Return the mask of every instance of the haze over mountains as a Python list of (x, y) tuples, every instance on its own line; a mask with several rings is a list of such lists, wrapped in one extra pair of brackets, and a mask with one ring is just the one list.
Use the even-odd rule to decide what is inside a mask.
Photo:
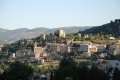
[(91, 27), (86, 27), (72, 26), (74, 27), (69, 27), (55, 28), (51, 29), (42, 27), (43, 28), (37, 28), (31, 29), (23, 28), (12, 30), (8, 30), (0, 28), (0, 40), (2, 44), (4, 42), (2, 41), (7, 42), (11, 42), (19, 40), (22, 38), (27, 38), (25, 39), (29, 38), (33, 38), (39, 36), (40, 34), (44, 34), (55, 33), (53, 32), (59, 29), (61, 29), (65, 30), (66, 34), (71, 33), (76, 33), (80, 31), (83, 31), (90, 28)]

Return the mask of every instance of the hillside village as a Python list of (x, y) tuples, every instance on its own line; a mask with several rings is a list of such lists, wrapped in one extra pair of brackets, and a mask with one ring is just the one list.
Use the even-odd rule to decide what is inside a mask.
[[(70, 39), (68, 39), (66, 43), (55, 43), (51, 42), (45, 44), (47, 45), (43, 45), (37, 42), (34, 42), (34, 47), (32, 52), (32, 49), (24, 49), (22, 48), (18, 50), (14, 53), (12, 53), (6, 58), (2, 57), (1, 60), (5, 61), (5, 62), (9, 60), (9, 61), (14, 60), (18, 60), (22, 62), (30, 61), (33, 64), (35, 64), (39, 66), (50, 66), (48, 65), (58, 66), (60, 62), (60, 59), (64, 56), (71, 56), (76, 60), (74, 61), (80, 62), (89, 61), (93, 63), (97, 64), (98, 67), (104, 70), (106, 70), (111, 67), (116, 68), (116, 67), (120, 69), (120, 58), (117, 59), (119, 60), (114, 60), (114, 56), (116, 56), (120, 55), (120, 41), (110, 37), (108, 41), (114, 41), (114, 44), (110, 45), (104, 44), (106, 43), (101, 44), (93, 43), (89, 41), (82, 41)], [(64, 30), (58, 30), (54, 32), (54, 37), (55, 36), (57, 36), (59, 39), (60, 37), (65, 39), (66, 35)], [(44, 34), (43, 33), (42, 38), (43, 40), (50, 39), (53, 34), (49, 35), (51, 36), (47, 36)], [(87, 38), (90, 36), (86, 34), (82, 37)], [(81, 34), (79, 32), (78, 37), (82, 38), (81, 37)], [(27, 44), (29, 44), (30, 40), (29, 41), (28, 39)], [(24, 43), (24, 42), (25, 41), (21, 42)], [(10, 44), (6, 45), (9, 46), (9, 45)], [(2, 46), (1, 49), (2, 51)], [(76, 44), (78, 45), (75, 45)]]
[[(47, 74), (43, 76), (46, 77), (47, 75), (47, 80), (51, 80), (48, 78), (50, 78), (49, 69), (46, 68), (51, 67), (49, 68), (54, 69), (58, 67), (60, 63), (60, 60), (64, 57), (71, 57), (78, 63), (85, 62), (89, 62), (95, 64), (99, 68), (106, 71), (106, 72), (110, 69), (112, 68), (112, 72), (109, 73), (111, 77), (114, 74), (112, 73), (117, 67), (120, 71), (120, 42), (119, 38), (117, 38), (111, 35), (106, 34), (106, 35), (99, 35), (83, 34), (80, 32), (73, 34), (66, 34), (64, 30), (60, 29), (61, 30), (57, 30), (53, 33), (47, 34), (42, 34), (36, 38), (28, 39), (22, 39), (13, 43), (9, 44), (5, 44), (0, 46), (0, 61), (1, 65), (3, 63), (9, 65), (9, 63), (13, 62), (13, 61), (17, 60), (24, 63), (26, 62), (33, 66), (35, 70), (34, 75), (35, 76), (40, 76), (44, 73), (48, 73), (48, 76)], [(42, 73), (40, 74), (38, 69), (41, 67), (44, 67), (44, 69)], [(89, 67), (93, 66), (90, 63)], [(3, 71), (4, 70), (1, 70), (1, 74)], [(100, 37), (102, 36), (102, 38)], [(42, 72), (42, 69), (41, 70)]]

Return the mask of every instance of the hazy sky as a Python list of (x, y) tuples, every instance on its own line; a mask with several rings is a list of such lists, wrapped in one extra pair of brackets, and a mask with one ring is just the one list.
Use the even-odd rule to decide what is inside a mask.
[(0, 28), (8, 29), (27, 28), (31, 29), (33, 28), (40, 27), (44, 27), (51, 28), (58, 27), (77, 26), (96, 26), (104, 24), (110, 22), (111, 20), (120, 19), (120, 0), (0, 0)]

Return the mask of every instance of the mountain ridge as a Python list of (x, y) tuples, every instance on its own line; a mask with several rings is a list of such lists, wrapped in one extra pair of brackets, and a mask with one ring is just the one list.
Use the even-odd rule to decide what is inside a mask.
[(120, 33), (120, 19), (115, 19), (115, 21), (112, 21), (109, 23), (104, 24), (100, 26), (71, 26), (67, 27), (53, 28), (52, 29), (43, 27), (38, 27), (33, 29), (23, 28), (16, 29), (12, 30), (9, 30), (0, 28), (0, 41), (8, 42), (12, 42), (22, 39), (20, 38), (25, 38), (25, 39), (37, 37), (41, 34), (46, 34), (53, 33), (57, 30), (61, 29), (65, 30), (66, 35), (67, 34), (72, 33), (76, 33), (81, 32), (83, 34), (111, 34), (116, 37), (119, 37)]
[(51, 29), (42, 27), (38, 27), (33, 29), (23, 28), (22, 28), (11, 30), (4, 29), (0, 28), (0, 41), (4, 41), (10, 43), (8, 42), (12, 42), (22, 39), (20, 38), (25, 38), (25, 39), (29, 38), (33, 38), (39, 36), (40, 34), (44, 34), (55, 33), (53, 32), (59, 29), (61, 29), (65, 30), (66, 34), (71, 33), (76, 33), (80, 31), (82, 31), (91, 27), (82, 27), (78, 26), (74, 26), (72, 27), (68, 27), (54, 28)]

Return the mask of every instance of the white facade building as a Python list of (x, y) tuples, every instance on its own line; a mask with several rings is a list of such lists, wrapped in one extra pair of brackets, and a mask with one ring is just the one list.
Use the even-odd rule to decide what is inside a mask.
[(98, 52), (102, 52), (105, 51), (106, 45), (97, 45)]
[(106, 68), (114, 68), (112, 69), (117, 68), (120, 70), (120, 61), (116, 60), (111, 60), (107, 62), (106, 63)]
[(90, 42), (88, 43), (84, 43), (80, 44), (80, 46), (79, 50), (85, 52), (89, 53), (96, 52), (97, 52), (97, 48), (96, 45), (95, 45)]
[(80, 44), (80, 51), (86, 52), (90, 52), (89, 48), (91, 48), (91, 45), (87, 44)]

